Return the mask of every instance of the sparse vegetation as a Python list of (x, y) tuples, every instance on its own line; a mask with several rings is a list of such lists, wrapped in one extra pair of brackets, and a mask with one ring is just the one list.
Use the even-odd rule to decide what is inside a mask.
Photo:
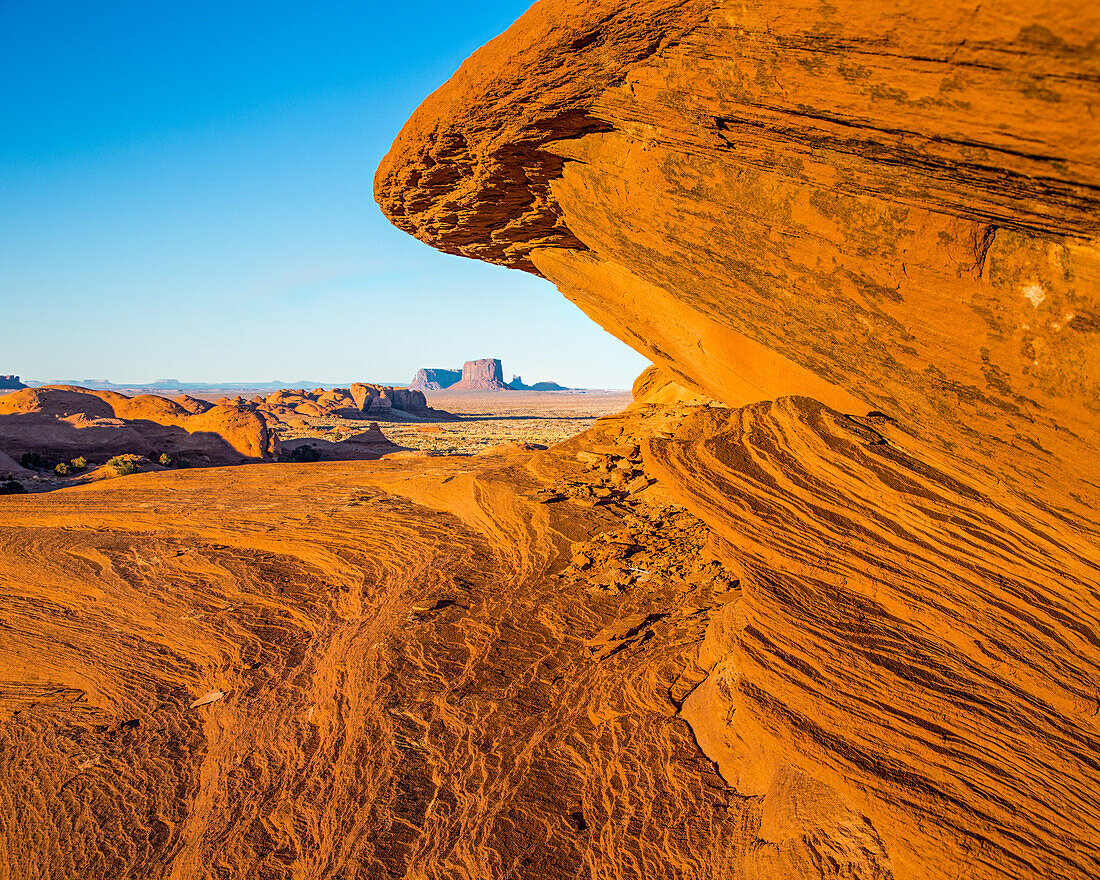
[(185, 458), (179, 458), (175, 460), (175, 467), (179, 469), (183, 469), (192, 467), (189, 460)]
[(20, 463), (22, 467), (29, 469), (40, 470), (44, 470), (48, 469), (48, 465), (39, 453), (35, 452), (25, 453), (21, 456)]
[(321, 460), (321, 453), (311, 445), (307, 444), (303, 444), (294, 448), (287, 457), (288, 461), (299, 463), (315, 462)]
[(134, 454), (124, 454), (112, 458), (107, 461), (106, 466), (112, 470), (119, 476), (130, 475), (137, 472), (137, 464), (142, 457)]
[(14, 480), (9, 479), (0, 481), (0, 495), (5, 495), (26, 494), (26, 489), (20, 483)]
[(62, 462), (55, 466), (54, 471), (57, 475), (62, 476), (67, 476), (69, 473), (69, 467), (66, 463)]
[(170, 467), (173, 463), (172, 457), (165, 453), (162, 453), (158, 459), (158, 463), (162, 466), (166, 467)]
[(86, 469), (88, 465), (87, 460), (83, 457), (78, 457), (71, 460), (70, 465), (73, 470), (81, 471)]

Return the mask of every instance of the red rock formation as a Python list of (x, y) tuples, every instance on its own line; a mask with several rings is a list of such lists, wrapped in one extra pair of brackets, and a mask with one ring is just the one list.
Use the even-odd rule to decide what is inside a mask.
[(789, 853), (765, 865), (754, 843), (737, 856), (751, 875), (855, 875), (1088, 878), (1100, 872), (1100, 803), (1093, 769), (1100, 760), (1100, 535), (1095, 514), (1100, 498), (1100, 125), (1100, 10), (1084, 2), (832, 3), (743, 4), (725, 0), (615, 4), (601, 0), (541, 0), (506, 33), (480, 50), (415, 113), (378, 170), (375, 196), (392, 222), (442, 250), (542, 273), (600, 324), (646, 355), (683, 386), (720, 402), (644, 445), (647, 466), (721, 537), (722, 556), (742, 575), (744, 595), (710, 641), (709, 677), (686, 707), (701, 742), (742, 794), (798, 790), (803, 808), (774, 810), (760, 832), (771, 847), (808, 836), (821, 843), (819, 862)]
[(398, 388), (361, 383), (356, 383), (351, 386), (351, 394), (356, 408), (364, 414), (386, 417), (390, 415), (392, 410), (419, 416), (436, 414), (445, 415), (447, 413), (437, 413), (429, 408), (423, 392), (416, 389)]
[(450, 386), (449, 390), (467, 390), (500, 391), (509, 390), (508, 386), (504, 381), (501, 361), (497, 359), (481, 359), (466, 362), (463, 367), (461, 380)]
[(452, 386), (462, 378), (462, 371), (436, 368), (420, 368), (409, 385), (409, 390), (430, 391), (442, 390)]
[(65, 459), (81, 455), (94, 462), (124, 453), (147, 454), (155, 452), (191, 459), (196, 463), (236, 463), (243, 459), (265, 459), (274, 455), (274, 438), (263, 415), (250, 406), (218, 405), (173, 401), (150, 394), (129, 398), (115, 392), (85, 389), (74, 386), (44, 386), (0, 396), (0, 449), (15, 456), (35, 452), (50, 457)]

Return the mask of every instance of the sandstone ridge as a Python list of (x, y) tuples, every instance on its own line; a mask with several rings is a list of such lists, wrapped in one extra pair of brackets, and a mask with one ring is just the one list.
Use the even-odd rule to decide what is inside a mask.
[(1100, 758), (1100, 648), (1100, 459), (1100, 126), (1100, 11), (1088, 3), (792, 3), (752, 6), (720, 0), (619, 5), (599, 0), (544, 0), (476, 54), (410, 118), (375, 176), (376, 199), (392, 222), (439, 249), (540, 273), (605, 328), (653, 360), (671, 381), (718, 404), (641, 443), (648, 469), (719, 536), (723, 560), (741, 576), (744, 595), (708, 640), (708, 676), (687, 704), (698, 739), (741, 795), (789, 786), (786, 767), (808, 780), (804, 811), (771, 813), (766, 836), (776, 842), (798, 839), (815, 810), (843, 818), (818, 830), (829, 859), (786, 865), (790, 876), (827, 876), (826, 863), (851, 876), (1092, 877), (1100, 873), (1100, 804), (1092, 769)]

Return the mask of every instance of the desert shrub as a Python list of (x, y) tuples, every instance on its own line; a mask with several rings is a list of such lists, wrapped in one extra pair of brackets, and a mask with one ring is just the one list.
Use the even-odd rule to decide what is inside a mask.
[(112, 458), (107, 461), (106, 466), (113, 470), (119, 476), (128, 475), (136, 473), (137, 469), (137, 463), (141, 457), (133, 454), (124, 454)]
[(165, 467), (172, 466), (173, 460), (167, 453), (162, 453), (158, 459), (159, 464)]
[(40, 454), (36, 452), (25, 453), (21, 456), (20, 463), (22, 467), (29, 469), (42, 470), (47, 469), (47, 464)]
[(87, 468), (88, 464), (87, 460), (83, 457), (78, 457), (71, 460), (70, 465), (73, 470), (83, 470)]
[(63, 462), (56, 465), (54, 469), (55, 473), (60, 476), (67, 476), (69, 472), (69, 466)]
[(14, 480), (9, 479), (0, 481), (0, 495), (5, 495), (26, 494), (26, 489), (20, 483)]
[(184, 458), (179, 458), (175, 460), (175, 467), (181, 469), (190, 468), (191, 465), (188, 459)]
[(321, 457), (321, 453), (312, 446), (307, 444), (303, 444), (294, 448), (288, 455), (288, 460), (292, 462), (304, 463), (320, 461)]

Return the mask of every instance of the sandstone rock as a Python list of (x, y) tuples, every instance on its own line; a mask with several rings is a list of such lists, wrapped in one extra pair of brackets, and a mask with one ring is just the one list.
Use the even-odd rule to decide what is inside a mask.
[(210, 402), (196, 398), (190, 395), (183, 394), (172, 399), (176, 403), (189, 414), (196, 414), (204, 412), (214, 406)]
[(504, 382), (501, 361), (497, 359), (481, 359), (466, 362), (463, 367), (461, 380), (451, 386), (451, 390), (478, 390), (493, 391), (508, 390), (508, 386)]
[[(1100, 127), (1090, 123), (1100, 102), (1100, 11), (1088, 3), (813, 3), (747, 5), (726, 0), (648, 0), (627, 6), (599, 0), (542, 0), (428, 98), (402, 131), (376, 175), (376, 198), (391, 221), (439, 249), (540, 273), (600, 324), (647, 356), (676, 384), (723, 407), (694, 401), (695, 414), (646, 446), (646, 470), (721, 535), (750, 587), (730, 655), (744, 660), (728, 687), (740, 737), (769, 756), (765, 782), (781, 804), (767, 821), (769, 863), (750, 847), (742, 855), (748, 876), (819, 876), (827, 863), (848, 876), (1093, 877), (1100, 860), (1096, 679), (1100, 678), (1100, 458), (1100, 165)], [(807, 836), (820, 842), (819, 863), (780, 849)], [(650, 375), (641, 393), (674, 398), (682, 393)]]
[(306, 415), (316, 417), (323, 417), (329, 414), (327, 410), (314, 402), (308, 401), (297, 406), (294, 411), (300, 415)]
[(420, 368), (409, 385), (410, 390), (428, 391), (441, 390), (451, 387), (462, 378), (462, 371), (436, 368)]
[(0, 389), (14, 390), (28, 387), (20, 381), (20, 377), (17, 375), (0, 375)]
[(45, 386), (38, 388), (30, 388), (0, 396), (0, 415), (38, 413), (61, 417), (77, 414), (110, 418), (114, 416), (114, 409), (109, 403), (91, 391), (66, 387)]
[(380, 394), (380, 387), (373, 385), (368, 385), (364, 383), (355, 383), (351, 385), (350, 391), (356, 408), (363, 412), (368, 411), (372, 400)]
[(31, 452), (63, 460), (79, 455), (96, 462), (115, 455), (163, 453), (211, 464), (239, 463), (242, 459), (272, 457), (274, 442), (266, 420), (251, 404), (236, 406), (211, 406), (190, 398), (193, 405), (148, 394), (132, 398), (110, 391), (85, 389), (74, 386), (45, 386), (0, 397), (0, 450), (16, 456)]

